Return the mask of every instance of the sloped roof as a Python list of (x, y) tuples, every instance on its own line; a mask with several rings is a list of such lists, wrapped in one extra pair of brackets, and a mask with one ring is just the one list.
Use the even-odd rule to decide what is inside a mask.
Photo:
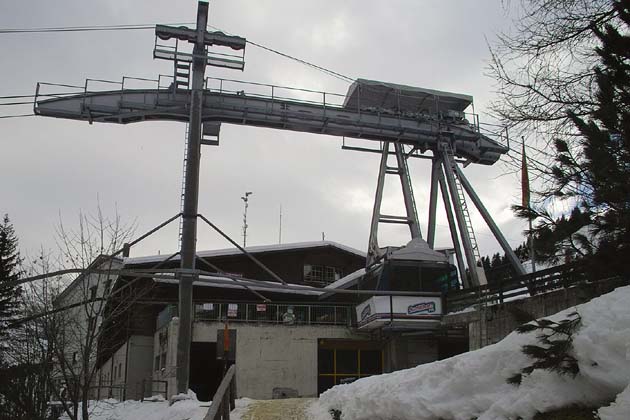
[[(366, 258), (366, 253), (345, 245), (331, 241), (314, 241), (312, 242), (304, 242), (246, 247), (245, 250), (252, 254), (297, 250), (321, 247), (332, 247), (363, 258)], [(242, 255), (242, 252), (236, 248), (227, 248), (225, 249), (198, 251), (197, 256), (202, 258), (226, 256)], [(131, 265), (158, 262), (167, 259), (170, 255), (165, 254), (140, 257), (124, 258), (125, 265)], [(179, 256), (172, 258), (175, 261), (179, 260)]]
[(400, 261), (416, 261), (430, 263), (442, 263), (446, 264), (449, 262), (447, 256), (430, 248), (427, 242), (420, 238), (414, 238), (405, 246), (397, 250), (391, 252), (388, 257), (389, 260)]
[(344, 108), (356, 109), (359, 103), (362, 109), (372, 107), (413, 112), (425, 111), (431, 114), (435, 114), (448, 110), (463, 111), (472, 104), (473, 98), (469, 95), (403, 85), (364, 79), (358, 79), (350, 86), (344, 102)]

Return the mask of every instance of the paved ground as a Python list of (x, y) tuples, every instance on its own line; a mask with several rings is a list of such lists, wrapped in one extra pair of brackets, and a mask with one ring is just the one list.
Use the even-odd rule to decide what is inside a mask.
[(316, 399), (302, 398), (297, 398), (293, 399), (261, 400), (252, 400), (242, 411), (239, 419), (243, 420), (309, 420), (304, 409)]

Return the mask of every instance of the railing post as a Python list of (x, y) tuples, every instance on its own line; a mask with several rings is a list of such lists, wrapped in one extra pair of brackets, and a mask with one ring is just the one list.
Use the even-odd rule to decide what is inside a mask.
[(229, 393), (229, 389), (224, 396), (224, 397), (221, 404), (222, 412), (222, 418), (225, 420), (229, 420), (230, 416), (230, 408)]
[(233, 410), (237, 407), (235, 406), (236, 394), (236, 375), (235, 373), (230, 383), (229, 393), (230, 397), (229, 399), (230, 401), (230, 409)]
[(393, 297), (390, 293), (389, 297), (390, 305), (390, 325), (393, 325)]

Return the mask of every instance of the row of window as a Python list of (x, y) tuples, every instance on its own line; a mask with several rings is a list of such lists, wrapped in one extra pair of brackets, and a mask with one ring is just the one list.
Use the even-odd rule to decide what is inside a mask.
[(336, 267), (320, 265), (304, 264), (303, 272), (304, 276), (304, 282), (307, 283), (321, 284), (326, 285), (335, 282), (343, 277), (343, 273), (342, 269)]

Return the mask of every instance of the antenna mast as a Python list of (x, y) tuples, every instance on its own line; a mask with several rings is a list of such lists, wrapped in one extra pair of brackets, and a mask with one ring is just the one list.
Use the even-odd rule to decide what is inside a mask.
[(246, 192), (244, 196), (240, 197), (244, 202), (243, 226), (242, 231), (243, 229), (243, 247), (246, 247), (247, 231), (248, 226), (247, 221), (248, 198), (248, 197), (254, 193), (251, 192)]

